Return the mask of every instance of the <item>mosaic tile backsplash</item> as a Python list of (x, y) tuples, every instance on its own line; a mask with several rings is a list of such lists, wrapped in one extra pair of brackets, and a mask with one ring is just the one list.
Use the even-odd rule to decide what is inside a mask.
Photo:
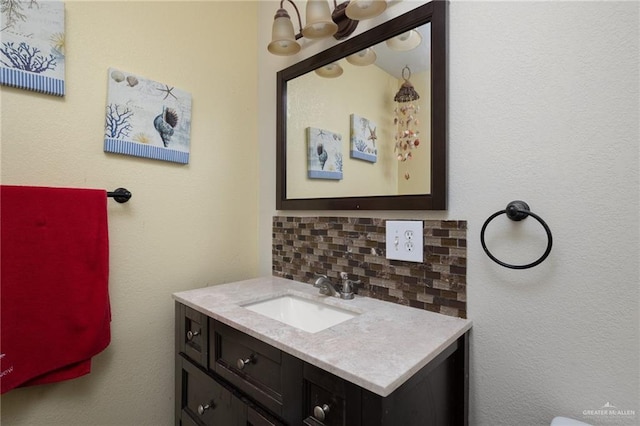
[(332, 217), (302, 217), (274, 216), (273, 220), (272, 275), (312, 284), (315, 280), (314, 273), (323, 273), (329, 276), (333, 282), (340, 283), (340, 272), (348, 273), (350, 279), (363, 281), (357, 288), (357, 294), (466, 319), (466, 221), (424, 220), (424, 263), (418, 263), (386, 259), (385, 226), (386, 219), (376, 218)]

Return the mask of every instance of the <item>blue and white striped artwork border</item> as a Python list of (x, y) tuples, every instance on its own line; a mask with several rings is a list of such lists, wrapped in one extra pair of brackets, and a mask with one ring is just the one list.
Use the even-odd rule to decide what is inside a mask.
[(65, 80), (45, 76), (12, 68), (0, 67), (0, 84), (23, 89), (31, 90), (51, 95), (60, 96), (64, 96), (65, 92)]
[(368, 154), (357, 150), (351, 150), (351, 157), (357, 159), (364, 160), (369, 162), (376, 163), (377, 161), (377, 155)]
[(104, 151), (108, 152), (128, 155), (166, 161), (184, 164), (188, 164), (189, 160), (189, 153), (156, 146), (133, 142), (110, 138), (105, 138), (104, 145)]
[(341, 172), (328, 171), (308, 170), (308, 177), (314, 179), (326, 179), (341, 180), (343, 177), (343, 173)]

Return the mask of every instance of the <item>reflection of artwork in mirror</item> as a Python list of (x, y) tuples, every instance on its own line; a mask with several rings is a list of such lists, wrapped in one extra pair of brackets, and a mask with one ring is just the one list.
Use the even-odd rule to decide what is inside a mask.
[(342, 163), (343, 159), (342, 152), (342, 136), (327, 130), (309, 127), (306, 129), (308, 149), (308, 177), (312, 179), (322, 179), (341, 180), (343, 176), (343, 170)]
[(377, 162), (377, 150), (376, 143), (377, 137), (376, 133), (377, 129), (377, 125), (373, 122), (364, 117), (352, 113), (350, 118), (351, 126), (350, 130), (351, 148), (351, 157), (373, 163)]
[[(303, 145), (300, 140), (307, 127), (330, 129), (340, 134), (350, 134), (350, 146), (343, 146), (342, 156), (366, 160), (350, 162), (350, 172), (339, 185), (329, 187), (316, 185), (311, 181), (304, 179), (305, 171), (290, 161), (287, 166), (287, 198), (359, 196), (393, 196), (411, 194), (429, 194), (431, 189), (430, 148), (430, 83), (431, 79), (430, 58), (431, 23), (427, 23), (415, 28), (414, 32), (421, 34), (419, 38), (422, 42), (408, 50), (394, 50), (385, 40), (370, 47), (376, 54), (376, 61), (370, 65), (360, 66), (345, 60), (339, 61), (344, 71), (338, 78), (323, 78), (312, 71), (288, 81), (287, 100), (287, 159), (301, 158), (297, 152)], [(407, 80), (407, 65), (411, 70), (411, 82), (421, 97), (413, 103), (417, 111), (412, 111), (412, 118), (421, 123), (420, 149), (411, 151), (411, 161), (398, 161), (397, 156), (402, 153), (404, 160), (409, 150), (398, 152), (396, 135), (395, 110), (400, 107), (393, 98)], [(379, 167), (371, 168), (369, 162), (375, 162)], [(375, 141), (370, 140), (371, 132), (375, 132)], [(345, 120), (345, 116), (352, 116), (351, 123)], [(353, 141), (354, 136), (361, 136), (360, 141)]]

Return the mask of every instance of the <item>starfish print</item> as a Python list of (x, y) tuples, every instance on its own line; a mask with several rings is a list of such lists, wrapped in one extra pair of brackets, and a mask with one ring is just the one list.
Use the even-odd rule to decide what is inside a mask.
[(168, 99), (166, 98), (170, 95), (177, 99), (177, 98), (172, 92), (173, 89), (174, 91), (174, 87), (169, 88), (169, 86), (165, 84), (165, 88), (155, 88), (160, 91), (166, 92), (166, 94), (163, 100)]
[(326, 132), (325, 134), (324, 130), (320, 130), (322, 129), (318, 130), (318, 137), (321, 137), (326, 136)]
[(376, 130), (377, 128), (372, 129), (369, 127), (370, 136), (367, 138), (372, 141), (375, 147), (375, 142), (377, 139)]

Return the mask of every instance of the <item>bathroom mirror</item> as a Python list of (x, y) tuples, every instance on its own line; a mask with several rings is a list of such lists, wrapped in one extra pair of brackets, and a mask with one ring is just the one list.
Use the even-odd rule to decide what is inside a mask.
[[(279, 210), (446, 210), (447, 171), (446, 52), (446, 1), (431, 1), (277, 73), (277, 134), (276, 205)], [(370, 51), (375, 51), (375, 61), (367, 60)], [(420, 98), (406, 97), (407, 91), (418, 94)], [(413, 88), (400, 89), (407, 80)]]

